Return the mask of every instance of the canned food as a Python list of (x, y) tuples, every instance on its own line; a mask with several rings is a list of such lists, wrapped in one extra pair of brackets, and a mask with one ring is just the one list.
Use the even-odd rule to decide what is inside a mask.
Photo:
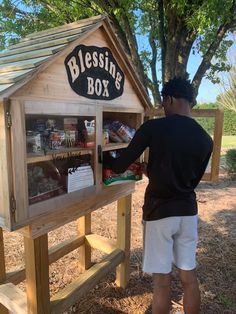
[(54, 131), (56, 132), (51, 132), (50, 135), (50, 148), (53, 150), (57, 150), (61, 149), (62, 146), (65, 140), (65, 132), (63, 131)]
[(103, 132), (103, 145), (109, 144), (109, 133), (107, 129), (104, 129)]
[(28, 130), (26, 136), (27, 148), (27, 152), (30, 153), (30, 152), (37, 153), (41, 151), (41, 137), (39, 132), (29, 131)]

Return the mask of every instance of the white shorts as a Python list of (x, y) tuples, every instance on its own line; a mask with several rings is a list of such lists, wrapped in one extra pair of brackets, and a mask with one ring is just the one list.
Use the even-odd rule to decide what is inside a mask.
[(170, 273), (172, 269), (172, 261), (179, 269), (186, 270), (193, 270), (196, 266), (196, 250), (198, 234), (197, 230), (198, 216), (191, 216), (169, 217), (153, 221), (144, 221), (144, 242), (143, 265), (143, 271), (151, 273)]

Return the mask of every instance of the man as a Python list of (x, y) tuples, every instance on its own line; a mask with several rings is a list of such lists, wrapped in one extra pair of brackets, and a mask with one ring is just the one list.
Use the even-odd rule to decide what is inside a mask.
[(184, 293), (183, 301), (185, 314), (198, 314), (200, 307), (200, 295), (198, 283), (195, 271), (196, 265), (195, 259), (197, 239), (197, 204), (194, 190), (203, 176), (211, 154), (213, 145), (211, 138), (197, 122), (191, 118), (191, 104), (193, 100), (193, 92), (191, 84), (186, 79), (175, 78), (164, 84), (162, 92), (164, 109), (166, 117), (147, 121), (138, 130), (128, 147), (120, 157), (112, 161), (111, 166), (116, 173), (121, 173), (142, 154), (146, 147), (149, 147), (149, 158), (147, 166), (147, 175), (149, 179), (149, 183), (146, 189), (143, 208), (144, 232), (144, 248), (143, 271), (153, 273), (154, 289), (152, 309), (154, 314), (168, 314), (170, 307), (170, 289), (172, 261), (179, 270)]

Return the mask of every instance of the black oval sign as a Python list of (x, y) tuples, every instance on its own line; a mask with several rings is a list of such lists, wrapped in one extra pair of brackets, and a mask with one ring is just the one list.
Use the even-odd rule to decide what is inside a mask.
[(87, 98), (105, 100), (111, 100), (120, 96), (123, 94), (124, 82), (124, 75), (113, 56), (109, 48), (102, 47), (79, 45), (65, 58), (65, 65), (69, 82), (72, 89), (78, 94)]

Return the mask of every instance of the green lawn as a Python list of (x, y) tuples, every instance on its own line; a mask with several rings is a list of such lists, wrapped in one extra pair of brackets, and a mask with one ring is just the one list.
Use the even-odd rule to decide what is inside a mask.
[(236, 150), (236, 136), (223, 136), (222, 139), (222, 148), (235, 148)]

